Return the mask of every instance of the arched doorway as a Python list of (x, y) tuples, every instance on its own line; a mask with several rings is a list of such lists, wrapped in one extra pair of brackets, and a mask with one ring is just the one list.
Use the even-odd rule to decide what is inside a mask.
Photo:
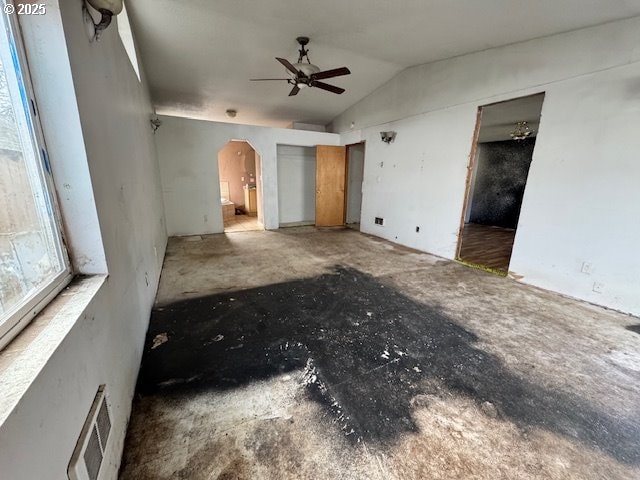
[(225, 233), (248, 231), (263, 230), (261, 171), (260, 157), (253, 147), (246, 141), (230, 140), (218, 153), (218, 164), (220, 188), (220, 201)]

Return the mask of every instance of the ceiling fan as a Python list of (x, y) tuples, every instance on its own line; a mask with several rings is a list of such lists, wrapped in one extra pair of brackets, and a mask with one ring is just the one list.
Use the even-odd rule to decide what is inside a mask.
[(305, 46), (309, 43), (309, 37), (299, 37), (296, 39), (300, 46), (299, 55), (297, 63), (292, 64), (286, 59), (276, 57), (276, 60), (282, 64), (289, 72), (290, 78), (273, 78), (251, 79), (251, 81), (285, 81), (294, 86), (288, 96), (293, 96), (298, 94), (301, 88), (308, 87), (313, 87), (322, 89), (337, 94), (342, 94), (345, 90), (339, 87), (322, 82), (320, 80), (351, 74), (349, 69), (344, 67), (323, 71), (317, 66), (311, 63), (308, 55), (309, 53)]

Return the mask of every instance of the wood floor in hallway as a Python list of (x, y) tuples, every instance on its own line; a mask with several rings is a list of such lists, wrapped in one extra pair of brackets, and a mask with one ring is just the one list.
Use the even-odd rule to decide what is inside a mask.
[(375, 479), (640, 479), (640, 329), (640, 320), (524, 285), (518, 282), (403, 247), (348, 229), (299, 228), (170, 239), (146, 341), (121, 468), (121, 480), (206, 479)]
[(513, 229), (469, 223), (464, 225), (462, 243), (459, 257), (463, 260), (471, 263), (488, 267), (499, 271), (508, 272), (508, 269), (513, 247), (516, 231)]

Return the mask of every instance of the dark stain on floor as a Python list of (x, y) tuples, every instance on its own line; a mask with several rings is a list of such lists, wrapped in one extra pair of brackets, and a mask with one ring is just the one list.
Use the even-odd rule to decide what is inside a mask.
[[(421, 394), (434, 394), (429, 385), (442, 384), (452, 393), (469, 398), (522, 428), (539, 427), (576, 440), (605, 452), (622, 462), (640, 464), (640, 418), (623, 418), (616, 412), (602, 411), (577, 396), (547, 388), (515, 375), (495, 356), (475, 346), (478, 340), (476, 336), (450, 319), (435, 307), (418, 303), (360, 271), (339, 267), (335, 272), (314, 278), (181, 301), (153, 309), (138, 386), (140, 395), (153, 395), (168, 391), (188, 395), (199, 390), (232, 388), (288, 371), (304, 369), (309, 395), (324, 406), (353, 442), (366, 441), (383, 447), (404, 433), (418, 431), (411, 414), (411, 399)], [(154, 346), (154, 339), (163, 337), (164, 332), (168, 341)]]
[(635, 333), (640, 334), (640, 324), (636, 324), (634, 325), (630, 325), (626, 327), (625, 328), (630, 331)]

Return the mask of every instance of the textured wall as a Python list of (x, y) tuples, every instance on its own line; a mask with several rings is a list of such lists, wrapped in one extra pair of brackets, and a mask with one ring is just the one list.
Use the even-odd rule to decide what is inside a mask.
[(484, 143), (479, 155), (469, 221), (474, 223), (512, 228), (516, 228), (525, 187), (535, 143), (535, 137), (521, 141), (505, 141)]
[(216, 161), (212, 159), (212, 152), (218, 152), (231, 138), (246, 141), (253, 147), (260, 159), (260, 170), (258, 178), (258, 194), (262, 193), (264, 228), (269, 229), (279, 228), (277, 153), (277, 146), (282, 144), (314, 147), (319, 144), (326, 145), (338, 145), (341, 136), (330, 133), (213, 122), (178, 117), (160, 116), (163, 124), (155, 136), (157, 143), (169, 235), (188, 235), (212, 233), (221, 233), (223, 229), (222, 214), (219, 202), (219, 175)]
[[(33, 369), (34, 376), (10, 412), (0, 406), (0, 478), (14, 480), (67, 479), (67, 467), (98, 386), (106, 383), (111, 413), (112, 429), (100, 474), (100, 479), (116, 479), (144, 340), (160, 273), (166, 241), (161, 185), (153, 135), (148, 121), (153, 111), (142, 70), (142, 83), (138, 80), (114, 25), (105, 31), (99, 42), (89, 42), (83, 23), (82, 2), (75, 0), (45, 0), (47, 15), (20, 17), (31, 65), (35, 73), (34, 82), (46, 137), (62, 212), (73, 250), (81, 251), (75, 262), (87, 272), (109, 273), (109, 277), (87, 306), (73, 311), (75, 318), (64, 311), (33, 342), (52, 337), (63, 327), (69, 329), (63, 341), (56, 347), (45, 345), (53, 351), (46, 360), (30, 349), (44, 343), (32, 343), (16, 361)], [(90, 214), (95, 200), (99, 226)], [(73, 294), (68, 300), (75, 303), (79, 299)]]
[[(637, 187), (640, 169), (637, 159), (640, 150), (638, 86), (640, 75), (640, 17), (467, 55), (405, 70), (390, 82), (349, 109), (333, 122), (334, 131), (341, 131), (341, 143), (349, 144), (366, 141), (361, 231), (447, 258), (455, 258), (471, 148), (478, 107), (527, 95), (545, 92), (535, 151), (527, 181), (510, 268), (520, 281), (631, 313), (640, 314), (640, 257), (636, 254), (640, 227), (633, 219), (640, 217), (640, 191)], [(396, 141), (388, 145), (380, 141), (379, 131), (397, 131)], [(384, 226), (374, 225), (375, 216), (385, 218)], [(582, 263), (588, 263), (594, 268), (585, 274)]]

